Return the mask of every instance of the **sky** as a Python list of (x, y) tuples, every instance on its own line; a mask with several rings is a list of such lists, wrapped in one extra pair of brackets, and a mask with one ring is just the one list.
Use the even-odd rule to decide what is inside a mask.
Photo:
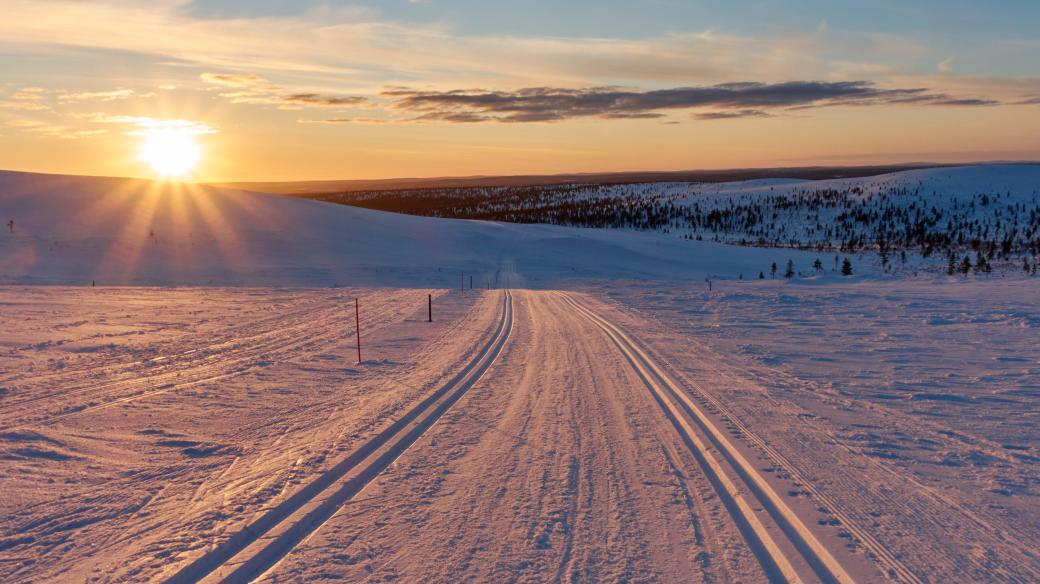
[(1040, 2), (1020, 0), (823, 1), (533, 0), (512, 3), (474, 0), (387, 0), (380, 2), (190, 0), (4, 0), (0, 31), (0, 168), (41, 172), (149, 177), (158, 171), (142, 155), (143, 145), (171, 135), (186, 136), (201, 150), (197, 166), (185, 178), (203, 181), (334, 179), (626, 171), (1040, 159)]

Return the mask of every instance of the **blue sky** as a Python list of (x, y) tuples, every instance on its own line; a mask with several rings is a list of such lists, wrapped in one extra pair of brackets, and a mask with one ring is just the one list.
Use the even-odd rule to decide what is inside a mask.
[(714, 30), (743, 35), (780, 34), (830, 27), (842, 30), (909, 36), (925, 42), (936, 52), (954, 55), (964, 72), (1011, 75), (1040, 74), (1040, 38), (1036, 29), (1040, 19), (1040, 2), (1024, 0), (999, 0), (987, 2), (964, 0), (869, 1), (825, 0), (770, 0), (714, 2), (671, 0), (592, 0), (500, 2), (475, 0), (403, 0), (348, 2), (273, 0), (195, 0), (184, 7), (185, 13), (203, 17), (289, 17), (324, 7), (367, 7), (375, 17), (410, 23), (443, 23), (461, 35), (497, 35), (645, 39), (673, 33)]
[(521, 2), (493, 2), (477, 0), (426, 0), (415, 2), (404, 0), (345, 2), (301, 0), (196, 0), (185, 7), (186, 12), (208, 16), (287, 16), (301, 13), (318, 6), (366, 6), (390, 18), (406, 21), (445, 20), (454, 24), (461, 33), (492, 33), (643, 37), (689, 28), (724, 27), (746, 33), (760, 32), (773, 26), (812, 27), (823, 19), (843, 28), (976, 36), (1035, 36), (1040, 4), (1026, 0), (998, 0), (984, 3), (970, 0), (863, 1), (831, 0), (770, 0), (713, 2), (670, 0), (571, 0), (564, 2), (545, 0), (528, 0)]

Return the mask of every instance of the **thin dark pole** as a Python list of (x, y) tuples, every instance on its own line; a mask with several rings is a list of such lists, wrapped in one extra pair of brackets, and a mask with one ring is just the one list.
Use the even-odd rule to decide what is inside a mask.
[(428, 294), (428, 322), (432, 322), (432, 294)]
[(470, 289), (473, 289), (473, 277), (474, 276), (470, 275), (470, 285)]
[(359, 311), (359, 302), (357, 298), (355, 299), (356, 319), (357, 345), (358, 361), (359, 366), (362, 362), (361, 349), (360, 322)]

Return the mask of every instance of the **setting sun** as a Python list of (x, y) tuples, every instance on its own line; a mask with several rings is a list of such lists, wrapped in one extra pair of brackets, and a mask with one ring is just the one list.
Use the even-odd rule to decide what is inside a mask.
[(149, 166), (159, 176), (169, 178), (182, 177), (192, 172), (198, 164), (201, 156), (201, 150), (195, 139), (195, 133), (189, 129), (178, 127), (159, 127), (148, 129), (142, 132), (138, 158)]

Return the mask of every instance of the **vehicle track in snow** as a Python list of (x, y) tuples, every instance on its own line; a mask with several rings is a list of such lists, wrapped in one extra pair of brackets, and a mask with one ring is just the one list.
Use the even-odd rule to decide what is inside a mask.
[[(580, 314), (600, 328), (626, 358), (696, 459), (717, 492), (771, 581), (778, 582), (802, 582), (807, 576), (831, 583), (853, 583), (854, 579), (764, 478), (688, 395), (656, 362), (651, 356), (618, 327), (599, 315), (569, 294), (559, 293), (564, 300)], [(808, 574), (800, 567), (803, 563), (812, 569)], [(760, 505), (766, 512), (759, 512), (751, 505)], [(799, 557), (790, 557), (794, 549)]]
[(326, 472), (200, 557), (183, 567), (166, 581), (171, 584), (191, 583), (203, 581), (250, 582), (272, 569), (300, 543), (304, 541), (399, 457), (427, 431), (480, 379), (496, 360), (510, 336), (513, 324), (513, 305), (511, 293), (505, 290), (502, 300), (502, 313), (496, 328), (471, 361), (443, 385)]

